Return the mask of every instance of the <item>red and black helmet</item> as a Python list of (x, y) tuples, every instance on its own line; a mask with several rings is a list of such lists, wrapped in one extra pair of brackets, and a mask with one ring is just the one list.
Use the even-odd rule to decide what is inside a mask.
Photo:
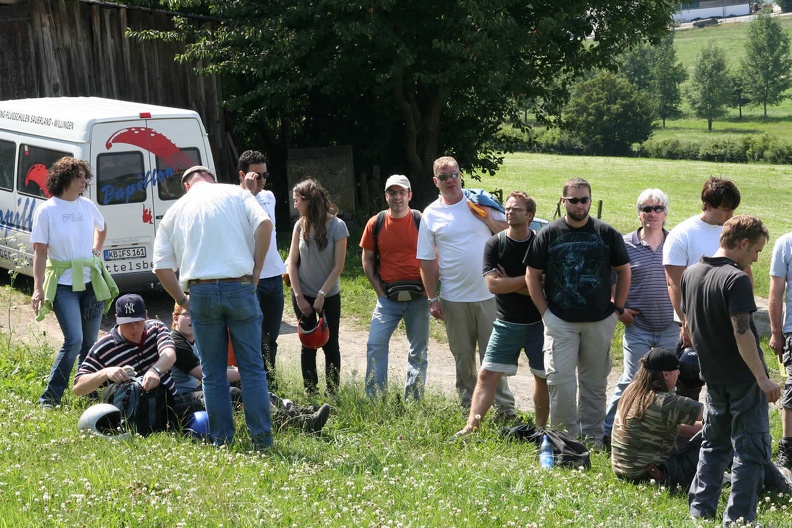
[(330, 335), (329, 327), (324, 317), (323, 311), (320, 315), (314, 327), (312, 321), (303, 316), (299, 318), (298, 327), (298, 335), (302, 345), (308, 348), (317, 349), (322, 347), (328, 342)]

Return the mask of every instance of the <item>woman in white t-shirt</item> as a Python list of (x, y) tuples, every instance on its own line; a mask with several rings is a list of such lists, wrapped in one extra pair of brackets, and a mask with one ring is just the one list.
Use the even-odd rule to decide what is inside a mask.
[[(53, 310), (64, 335), (64, 342), (54, 362), (46, 389), (38, 401), (45, 407), (58, 405), (67, 387), (75, 359), (83, 360), (98, 337), (105, 302), (97, 299), (96, 288), (107, 301), (108, 286), (117, 291), (99, 258), (106, 235), (106, 223), (96, 205), (88, 199), (81, 196), (85, 191), (91, 175), (87, 162), (69, 157), (64, 157), (54, 163), (47, 173), (46, 186), (52, 197), (37, 207), (34, 213), (31, 240), (34, 245), (34, 291), (32, 297), (32, 306), (40, 321), (48, 311)], [(74, 261), (82, 272), (79, 276), (74, 276), (73, 265)]]
[[(293, 190), (294, 207), (301, 215), (294, 228), (287, 265), (292, 289), (292, 302), (297, 318), (303, 317), (303, 324), (316, 320), (316, 313), (323, 313), (330, 332), (329, 340), (322, 348), (325, 355), (326, 394), (334, 394), (339, 386), (340, 370), (339, 328), (341, 307), (340, 276), (344, 267), (349, 233), (346, 224), (336, 216), (338, 209), (332, 202), (326, 189), (316, 180), (308, 179), (298, 183)], [(310, 394), (317, 392), (318, 378), (316, 363), (316, 349), (302, 346), (301, 357), (301, 366), (306, 392)]]

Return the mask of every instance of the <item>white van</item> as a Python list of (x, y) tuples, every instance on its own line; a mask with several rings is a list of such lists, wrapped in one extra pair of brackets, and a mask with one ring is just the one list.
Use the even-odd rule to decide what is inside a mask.
[(205, 165), (214, 171), (214, 164), (205, 129), (198, 114), (193, 111), (93, 97), (61, 97), (0, 101), (0, 266), (32, 276), (33, 250), (30, 238), (34, 210), (50, 196), (45, 184), (48, 167), (63, 156), (71, 156), (88, 161), (94, 174), (85, 195), (97, 204), (107, 223), (108, 231), (103, 253), (105, 263), (122, 292), (154, 288), (158, 282), (152, 271), (153, 245), (157, 225), (170, 205), (183, 194), (179, 176), (192, 165)]

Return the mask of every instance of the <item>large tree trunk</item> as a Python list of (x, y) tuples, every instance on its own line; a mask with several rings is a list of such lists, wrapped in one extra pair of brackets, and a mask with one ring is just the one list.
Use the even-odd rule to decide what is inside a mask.
[[(417, 209), (422, 209), (436, 198), (437, 191), (432, 179), (432, 165), (438, 154), (439, 133), (444, 97), (441, 89), (434, 93), (426, 88), (423, 97), (416, 96), (414, 86), (405, 87), (404, 82), (401, 78), (394, 78), (393, 83), (393, 91), (395, 100), (401, 112), (404, 123), (404, 147), (413, 194), (411, 205)], [(421, 106), (419, 100), (424, 102), (425, 107)]]

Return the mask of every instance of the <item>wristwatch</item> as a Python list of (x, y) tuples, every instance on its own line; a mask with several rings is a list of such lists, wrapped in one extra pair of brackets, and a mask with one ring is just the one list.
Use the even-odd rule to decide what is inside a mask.
[(438, 301), (440, 299), (437, 297), (432, 297), (428, 299), (428, 301), (429, 305), (433, 304), (433, 303)]
[(615, 309), (619, 315), (623, 315), (625, 312), (625, 308), (617, 306), (615, 306)]
[(155, 365), (150, 366), (150, 370), (152, 370), (156, 372), (159, 377), (161, 377), (163, 373), (162, 370)]

